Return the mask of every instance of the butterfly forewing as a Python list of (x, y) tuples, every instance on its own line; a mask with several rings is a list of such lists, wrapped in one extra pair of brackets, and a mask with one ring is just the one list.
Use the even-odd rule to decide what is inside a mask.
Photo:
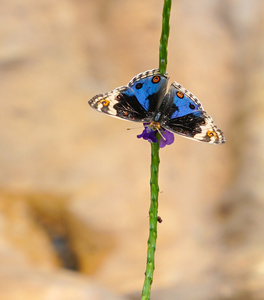
[(167, 74), (161, 75), (158, 69), (153, 69), (140, 74), (136, 76), (130, 81), (128, 85), (134, 92), (138, 100), (144, 109), (149, 112), (156, 112), (160, 105), (166, 93), (168, 83), (168, 79)]
[(181, 135), (185, 137), (195, 139), (195, 140), (218, 144), (224, 143), (225, 141), (222, 131), (217, 128), (212, 119), (204, 110), (200, 101), (194, 95), (174, 81), (171, 85), (168, 93), (164, 99), (159, 110), (161, 116), (159, 121), (161, 126), (173, 132)]
[(99, 111), (110, 115), (119, 118), (132, 121), (145, 122), (151, 122), (152, 119), (166, 92), (168, 81), (167, 75), (161, 75), (158, 69), (154, 69), (139, 74), (132, 79), (128, 84), (128, 86), (122, 86), (110, 92), (93, 97), (89, 102), (91, 107)]

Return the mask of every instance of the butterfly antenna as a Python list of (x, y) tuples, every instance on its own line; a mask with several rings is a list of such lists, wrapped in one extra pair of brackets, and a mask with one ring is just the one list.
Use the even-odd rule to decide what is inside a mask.
[(127, 130), (132, 130), (142, 128), (142, 125), (141, 127), (137, 127), (127, 128)]
[(156, 129), (159, 133), (161, 137), (162, 137), (165, 142), (166, 140), (165, 136), (164, 136), (159, 128), (156, 128)]

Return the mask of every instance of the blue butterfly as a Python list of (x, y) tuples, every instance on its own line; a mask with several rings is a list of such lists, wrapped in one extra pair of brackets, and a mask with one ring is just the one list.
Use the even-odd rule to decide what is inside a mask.
[(121, 119), (138, 122), (149, 123), (152, 128), (157, 129), (161, 127), (185, 137), (200, 141), (216, 144), (221, 144), (225, 142), (223, 132), (217, 128), (212, 119), (203, 109), (200, 101), (191, 93), (184, 88), (179, 83), (173, 82), (166, 94), (169, 78), (167, 74), (161, 75), (159, 69), (153, 69), (139, 74), (130, 81), (127, 86), (121, 86), (107, 93), (97, 95), (88, 102), (91, 107), (99, 111)]

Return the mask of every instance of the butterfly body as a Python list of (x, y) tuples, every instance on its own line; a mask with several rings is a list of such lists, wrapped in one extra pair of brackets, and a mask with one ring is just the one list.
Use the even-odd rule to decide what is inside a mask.
[(154, 124), (155, 128), (162, 127), (170, 131), (195, 140), (207, 142), (215, 144), (221, 144), (225, 142), (224, 136), (221, 130), (218, 130), (211, 117), (203, 110), (201, 102), (191, 93), (176, 82), (172, 83), (167, 94), (166, 93), (169, 78), (165, 75), (161, 75), (158, 69), (154, 69), (139, 74), (130, 81), (127, 86), (117, 88), (110, 92), (98, 95), (89, 100), (89, 103), (92, 108), (115, 117), (127, 120)]

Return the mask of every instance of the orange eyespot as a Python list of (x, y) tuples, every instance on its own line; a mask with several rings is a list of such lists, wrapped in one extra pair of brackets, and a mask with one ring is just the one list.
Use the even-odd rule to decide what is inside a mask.
[(152, 79), (153, 84), (154, 83), (158, 83), (160, 80), (160, 76), (154, 76)]
[(213, 131), (207, 131), (207, 135), (210, 137), (215, 137), (218, 135)]
[(176, 94), (181, 100), (184, 96), (185, 95), (181, 92), (177, 92)]
[(104, 106), (108, 106), (110, 103), (110, 101), (105, 99), (101, 100), (100, 103)]

